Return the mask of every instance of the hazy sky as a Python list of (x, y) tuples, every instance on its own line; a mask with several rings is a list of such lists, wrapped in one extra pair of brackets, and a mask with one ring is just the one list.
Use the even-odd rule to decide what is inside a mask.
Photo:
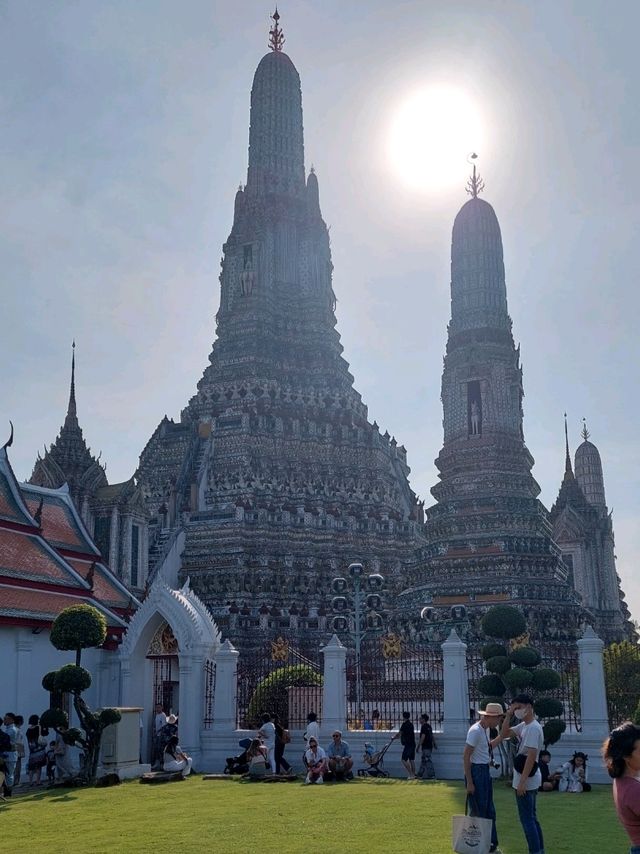
[[(509, 307), (524, 366), (526, 439), (546, 506), (554, 502), (563, 475), (563, 412), (567, 410), (573, 451), (584, 415), (603, 459), (608, 505), (613, 508), (619, 570), (634, 616), (640, 617), (640, 593), (635, 566), (640, 546), (639, 394), (640, 119), (638, 106), (640, 3), (630, 2), (430, 2), (283, 2), (280, 6), (286, 46), (302, 78), (306, 163), (317, 168), (324, 219), (330, 224), (339, 327), (346, 355), (371, 417), (407, 446), (414, 490), (427, 499), (436, 477), (433, 461), (442, 443), (440, 383), (449, 307), (451, 225), (462, 203), (468, 166), (462, 157), (457, 180), (410, 187), (388, 154), (388, 140), (398, 108), (418, 91), (444, 85), (459, 92), (482, 124), (480, 169), (503, 231)], [(38, 449), (55, 439), (67, 408), (71, 339), (76, 337), (78, 413), (87, 441), (106, 460), (111, 483), (130, 477), (146, 442), (164, 413), (177, 419), (206, 366), (215, 330), (220, 249), (230, 230), (235, 189), (246, 177), (250, 88), (255, 67), (266, 50), (271, 6), (251, 0), (0, 0), (0, 261), (2, 270), (0, 424), (17, 427), (11, 457), (18, 477), (29, 477)], [(433, 140), (442, 133), (441, 117), (433, 116)], [(427, 164), (442, 146), (424, 146)], [(473, 149), (479, 140), (461, 140), (462, 151)]]

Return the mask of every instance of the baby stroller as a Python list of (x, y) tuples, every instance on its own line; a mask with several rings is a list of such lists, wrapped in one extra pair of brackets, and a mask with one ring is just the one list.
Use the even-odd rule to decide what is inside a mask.
[(246, 738), (239, 741), (239, 746), (243, 748), (243, 752), (237, 756), (227, 758), (225, 767), (223, 773), (231, 775), (235, 774), (242, 775), (248, 773), (249, 769), (249, 762), (248, 751), (252, 743), (252, 739)]
[(362, 759), (367, 767), (358, 770), (358, 776), (361, 777), (369, 776), (383, 778), (389, 777), (389, 773), (384, 770), (383, 765), (384, 756), (394, 739), (392, 739), (377, 752), (371, 743), (365, 743), (365, 752)]

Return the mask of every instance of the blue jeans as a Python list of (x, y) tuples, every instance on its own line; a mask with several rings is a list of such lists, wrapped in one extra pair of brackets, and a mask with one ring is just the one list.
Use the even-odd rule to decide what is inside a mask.
[(528, 846), (529, 854), (544, 854), (544, 845), (542, 829), (537, 819), (536, 810), (536, 802), (537, 790), (528, 791), (522, 796), (516, 795), (516, 799), (520, 820)]
[(629, 854), (640, 854), (640, 846), (632, 846), (630, 849), (630, 850)]
[(491, 843), (492, 847), (497, 846), (498, 840), (496, 826), (496, 813), (493, 798), (493, 794), (492, 779), (489, 772), (489, 766), (476, 763), (471, 763), (471, 773), (472, 781), (475, 787), (475, 791), (473, 795), (469, 795), (469, 803), (470, 815), (477, 817), (491, 819), (492, 823)]

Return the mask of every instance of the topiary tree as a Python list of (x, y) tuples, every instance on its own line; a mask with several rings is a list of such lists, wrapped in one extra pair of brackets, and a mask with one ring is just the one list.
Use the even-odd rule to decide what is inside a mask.
[(626, 641), (611, 644), (604, 649), (603, 662), (610, 722), (613, 726), (630, 719), (634, 715), (640, 694), (640, 646)]
[(102, 613), (92, 606), (84, 604), (67, 607), (58, 615), (53, 624), (50, 635), (51, 642), (58, 650), (76, 650), (76, 665), (80, 666), (82, 649), (101, 646), (106, 639), (107, 627), (106, 619)]
[[(532, 689), (538, 697), (534, 705), (534, 710), (539, 718), (546, 719), (543, 728), (546, 746), (555, 743), (567, 726), (559, 717), (564, 712), (563, 705), (558, 699), (543, 696), (545, 692), (554, 690), (562, 683), (559, 674), (550, 668), (539, 667), (542, 659), (538, 650), (526, 645), (514, 647), (509, 653), (504, 645), (491, 641), (483, 646), (482, 655), (488, 675), (483, 676), (478, 683), (478, 688), (485, 696), (480, 703), (481, 710), (492, 700), (503, 698), (508, 688), (512, 695)], [(516, 608), (506, 605), (498, 605), (488, 610), (481, 622), (483, 631), (490, 637), (513, 641), (526, 633), (526, 622), (521, 612)]]
[(250, 700), (247, 711), (247, 717), (257, 721), (260, 715), (266, 712), (270, 714), (275, 713), (279, 715), (284, 725), (288, 726), (288, 702), (287, 687), (319, 686), (323, 684), (323, 675), (308, 665), (286, 665), (275, 670), (259, 682)]
[(66, 609), (55, 619), (51, 633), (52, 643), (60, 650), (76, 650), (76, 664), (66, 664), (57, 671), (47, 673), (42, 680), (43, 688), (52, 693), (54, 697), (67, 693), (72, 695), (74, 708), (81, 727), (68, 729), (69, 722), (65, 712), (55, 708), (45, 711), (41, 717), (41, 722), (59, 732), (64, 729), (63, 737), (67, 743), (82, 746), (83, 760), (78, 776), (78, 781), (86, 784), (95, 782), (103, 730), (108, 726), (119, 722), (122, 714), (116, 709), (108, 708), (92, 712), (81, 695), (91, 686), (91, 674), (79, 664), (82, 649), (103, 644), (106, 636), (106, 622), (104, 616), (96, 609), (88, 605), (77, 605)]

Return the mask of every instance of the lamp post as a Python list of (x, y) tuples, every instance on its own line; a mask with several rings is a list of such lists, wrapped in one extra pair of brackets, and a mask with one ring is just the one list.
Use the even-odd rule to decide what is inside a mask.
[[(360, 563), (353, 563), (348, 566), (349, 579), (342, 577), (333, 578), (332, 591), (337, 594), (332, 601), (332, 609), (338, 615), (333, 618), (333, 627), (336, 632), (348, 632), (354, 641), (356, 657), (355, 661), (356, 679), (356, 702), (359, 713), (362, 703), (361, 644), (368, 633), (383, 629), (383, 616), (377, 611), (382, 605), (381, 597), (377, 591), (383, 588), (384, 577), (377, 572), (364, 576), (364, 566)], [(349, 617), (352, 617), (353, 628), (351, 630)], [(364, 604), (368, 610), (364, 614)]]

